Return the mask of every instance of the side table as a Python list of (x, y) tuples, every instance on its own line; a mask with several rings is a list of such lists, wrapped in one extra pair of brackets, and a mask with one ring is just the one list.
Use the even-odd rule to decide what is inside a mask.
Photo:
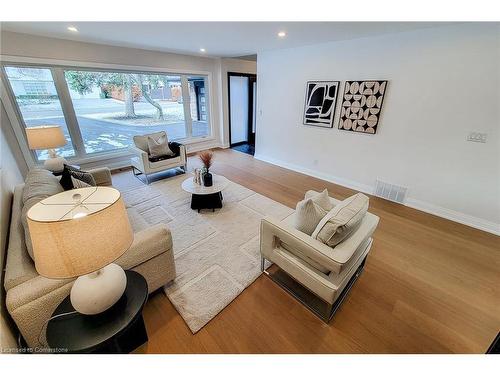
[(77, 312), (67, 315), (56, 317), (58, 315), (74, 311), (70, 301), (70, 296), (66, 297), (59, 305), (52, 315), (53, 319), (47, 324), (47, 342), (51, 348), (65, 349), (69, 353), (129, 353), (149, 340), (142, 315), (142, 310), (148, 296), (148, 288), (147, 283), (143, 276), (136, 272), (128, 270), (126, 271), (127, 281), (125, 292), (117, 303), (102, 313), (95, 315), (84, 315)]

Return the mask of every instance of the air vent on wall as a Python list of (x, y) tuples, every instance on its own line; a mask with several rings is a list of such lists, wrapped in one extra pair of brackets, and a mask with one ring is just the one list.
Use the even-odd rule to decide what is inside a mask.
[(396, 185), (385, 182), (376, 179), (376, 183), (374, 195), (392, 201), (399, 203), (404, 203), (406, 195), (408, 188), (406, 187)]

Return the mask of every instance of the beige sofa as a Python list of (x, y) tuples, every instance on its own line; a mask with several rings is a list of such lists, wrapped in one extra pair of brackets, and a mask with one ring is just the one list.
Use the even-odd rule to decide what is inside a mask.
[[(70, 292), (74, 279), (50, 279), (39, 275), (27, 250), (22, 222), (23, 194), (24, 184), (16, 187), (14, 192), (4, 285), (6, 292), (6, 302), (7, 308), (28, 346), (33, 347), (46, 346), (45, 337), (45, 324), (57, 306)], [(153, 291), (173, 280), (176, 272), (174, 262), (171, 232), (165, 224), (158, 224), (136, 233), (133, 243), (127, 252), (115, 262), (125, 269), (131, 269), (143, 275), (147, 281), (149, 292)], [(106, 167), (90, 171), (98, 185), (109, 187), (112, 183), (110, 171)], [(134, 211), (128, 210), (130, 216), (137, 215)], [(132, 216), (130, 222), (135, 222)]]
[[(296, 229), (293, 224), (295, 213), (281, 221), (270, 218), (263, 219), (261, 223), (261, 239), (260, 248), (262, 259), (262, 270), (264, 271), (265, 259), (269, 260), (323, 301), (324, 306), (313, 305), (305, 301), (304, 294), (293, 287), (293, 283), (286, 282), (283, 277), (273, 277), (277, 281), (308, 307), (325, 321), (329, 321), (342, 301), (346, 294), (361, 271), (372, 244), (372, 235), (378, 225), (379, 217), (367, 212), (357, 229), (348, 237), (333, 248)], [(319, 193), (314, 191), (308, 191), (305, 198), (310, 198)], [(330, 197), (331, 203), (335, 206), (340, 202)]]

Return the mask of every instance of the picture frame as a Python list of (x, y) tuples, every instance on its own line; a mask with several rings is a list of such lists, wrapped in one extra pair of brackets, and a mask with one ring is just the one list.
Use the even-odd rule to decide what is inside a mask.
[(306, 86), (303, 120), (303, 125), (312, 126), (327, 128), (333, 128), (333, 124), (335, 117), (340, 81), (307, 81)]

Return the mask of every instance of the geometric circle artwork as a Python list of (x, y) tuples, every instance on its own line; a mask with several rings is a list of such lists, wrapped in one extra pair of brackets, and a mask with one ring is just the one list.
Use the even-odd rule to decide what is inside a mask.
[(379, 81), (373, 80), (368, 81), (346, 81), (345, 83), (338, 129), (371, 134), (375, 134), (377, 129), (384, 97), (387, 87), (388, 81), (384, 80)]
[(306, 85), (306, 89), (304, 113), (303, 123), (306, 125), (332, 128), (335, 113), (335, 109), (337, 105), (337, 99), (340, 83), (339, 81), (308, 81)]

